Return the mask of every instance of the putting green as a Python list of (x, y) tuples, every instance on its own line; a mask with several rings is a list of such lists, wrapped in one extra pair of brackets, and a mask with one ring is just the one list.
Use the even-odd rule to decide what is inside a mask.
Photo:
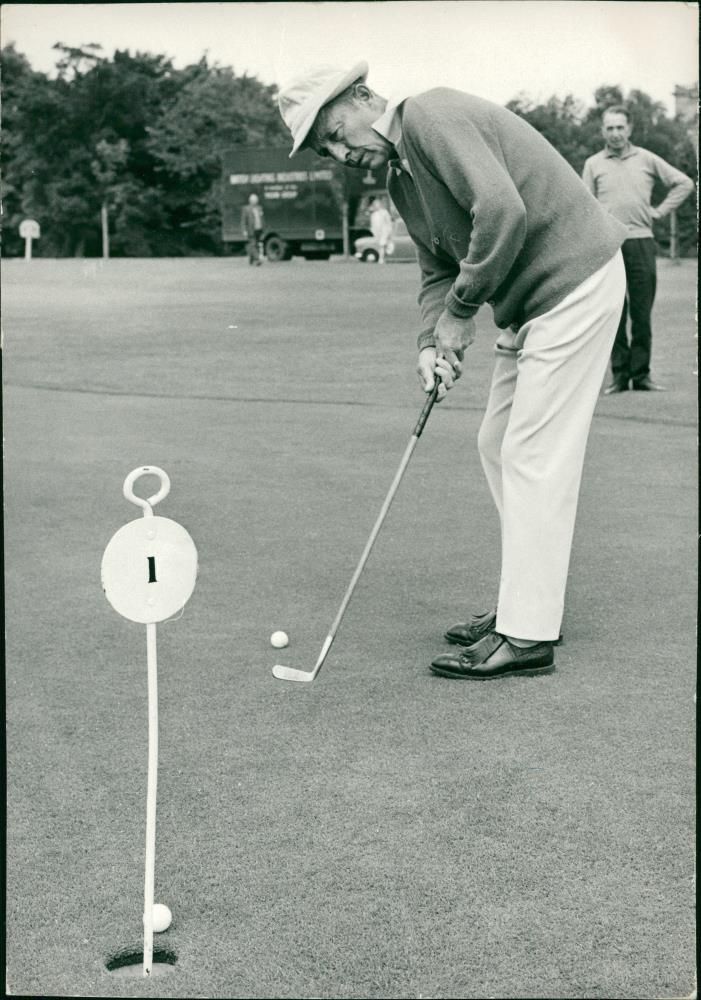
[[(422, 397), (413, 370), (417, 322), (415, 269), (301, 261), (250, 270), (241, 260), (7, 262), (3, 265), (8, 798), (7, 987), (13, 994), (208, 997), (681, 996), (691, 991), (694, 972), (694, 781), (696, 397), (694, 322), (695, 264), (660, 264), (653, 372), (670, 392), (601, 398), (592, 427), (570, 573), (564, 645), (556, 650), (557, 673), (548, 678), (463, 686), (429, 675), (445, 626), (493, 603), (498, 569), (498, 525), (479, 466), (475, 439), (486, 395), (495, 331), (484, 309), (461, 383), (429, 421), (319, 679), (312, 685), (280, 684), (272, 676), (271, 630), (289, 633), (284, 663), (310, 670), (326, 635), (411, 432)], [(100, 561), (109, 538), (135, 514), (120, 492), (125, 475), (141, 463), (161, 465), (172, 478), (172, 491), (157, 509), (190, 533), (199, 553), (199, 581), (180, 621), (159, 626), (160, 749), (156, 897), (173, 910), (173, 924), (158, 940), (177, 954), (177, 965), (153, 987), (115, 978), (104, 965), (117, 951), (140, 948), (146, 780), (146, 653), (143, 627), (116, 616), (100, 589)]]

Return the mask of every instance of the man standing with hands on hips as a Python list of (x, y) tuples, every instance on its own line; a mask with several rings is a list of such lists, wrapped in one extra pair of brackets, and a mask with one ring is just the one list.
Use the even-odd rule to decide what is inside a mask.
[[(472, 680), (553, 672), (554, 648), (559, 636), (581, 475), (588, 433), (620, 315), (626, 279), (620, 252), (627, 231), (589, 193), (572, 169), (537, 131), (507, 109), (463, 92), (441, 87), (398, 101), (387, 101), (366, 84), (368, 64), (361, 62), (346, 70), (322, 66), (306, 72), (279, 93), (279, 108), (293, 138), (292, 156), (305, 145), (351, 168), (366, 170), (389, 166), (388, 191), (417, 247), (421, 276), (419, 299), (422, 320), (417, 370), (424, 391), (431, 392), (437, 378), (441, 400), (462, 375), (465, 352), (475, 336), (475, 314), (484, 303), (491, 306), (499, 333), (489, 398), (478, 441), (481, 460), (501, 523), (501, 572), (496, 609), (449, 628), (444, 638), (462, 648), (436, 656), (430, 667), (438, 676)], [(442, 512), (440, 523), (468, 527), (469, 511)]]
[[(634, 390), (653, 391), (665, 388), (650, 378), (650, 364), (652, 339), (651, 314), (656, 290), (656, 261), (652, 222), (668, 215), (682, 203), (694, 189), (692, 180), (654, 153), (630, 143), (632, 128), (628, 111), (621, 104), (608, 108), (603, 114), (601, 126), (606, 148), (585, 161), (583, 176), (584, 183), (609, 212), (627, 227), (628, 235), (622, 247), (627, 283), (627, 292), (611, 356), (612, 381), (604, 393), (611, 394), (626, 391), (631, 384)], [(658, 207), (651, 206), (652, 191), (656, 177), (668, 188), (667, 196)], [(628, 313), (630, 317), (630, 343), (627, 334)]]

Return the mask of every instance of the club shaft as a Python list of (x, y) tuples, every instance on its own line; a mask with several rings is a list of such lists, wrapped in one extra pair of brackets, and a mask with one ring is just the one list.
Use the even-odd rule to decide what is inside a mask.
[(417, 436), (412, 436), (379, 514), (344, 597), (336, 617), (331, 627), (329, 634), (333, 639), (353, 594), (358, 581), (368, 559), (383, 523), (402, 479), (407, 466), (418, 440)]
[(371, 533), (330, 630), (313, 671), (314, 677), (318, 673), (332, 645), (341, 622), (352, 596), (396, 493), (436, 398), (440, 380), (436, 379), (434, 389), (427, 398), (416, 425)]

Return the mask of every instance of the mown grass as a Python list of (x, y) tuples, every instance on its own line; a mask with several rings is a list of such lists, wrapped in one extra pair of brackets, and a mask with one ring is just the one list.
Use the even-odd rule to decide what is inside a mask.
[[(601, 399), (592, 431), (573, 558), (563, 645), (553, 677), (473, 685), (440, 681), (426, 671), (446, 625), (494, 600), (498, 528), (477, 459), (475, 437), (487, 389), (494, 329), (485, 310), (464, 381), (432, 416), (325, 666), (316, 684), (299, 688), (272, 680), (273, 662), (312, 667), (394, 473), (422, 402), (413, 372), (416, 321), (414, 268), (298, 263), (249, 271), (241, 261), (6, 262), (4, 272), (8, 818), (8, 992), (35, 995), (227, 997), (670, 997), (688, 993), (693, 983), (693, 768), (696, 460), (693, 313), (695, 268), (661, 265), (654, 368), (671, 392)], [(111, 977), (104, 964), (116, 951), (140, 945), (146, 765), (145, 630), (116, 616), (100, 592), (99, 561), (113, 531), (140, 513), (120, 496), (125, 474), (148, 461), (170, 473), (173, 489), (159, 512), (186, 525), (198, 545), (201, 576), (182, 620), (158, 627), (161, 733), (156, 898), (172, 907), (175, 922), (160, 940), (179, 955), (174, 971), (148, 984)], [(267, 644), (276, 627), (289, 631), (291, 646), (280, 654)]]

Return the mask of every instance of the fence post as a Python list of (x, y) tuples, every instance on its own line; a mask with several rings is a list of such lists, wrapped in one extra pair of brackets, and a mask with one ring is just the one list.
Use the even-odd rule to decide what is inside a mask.
[(103, 259), (109, 259), (109, 235), (108, 212), (107, 204), (103, 203), (101, 207), (102, 248), (102, 255)]
[(343, 254), (346, 259), (350, 256), (349, 216), (348, 203), (347, 198), (344, 196), (342, 203), (342, 227), (343, 249)]
[(678, 241), (677, 220), (676, 210), (673, 210), (670, 214), (670, 262), (675, 265), (680, 265)]

